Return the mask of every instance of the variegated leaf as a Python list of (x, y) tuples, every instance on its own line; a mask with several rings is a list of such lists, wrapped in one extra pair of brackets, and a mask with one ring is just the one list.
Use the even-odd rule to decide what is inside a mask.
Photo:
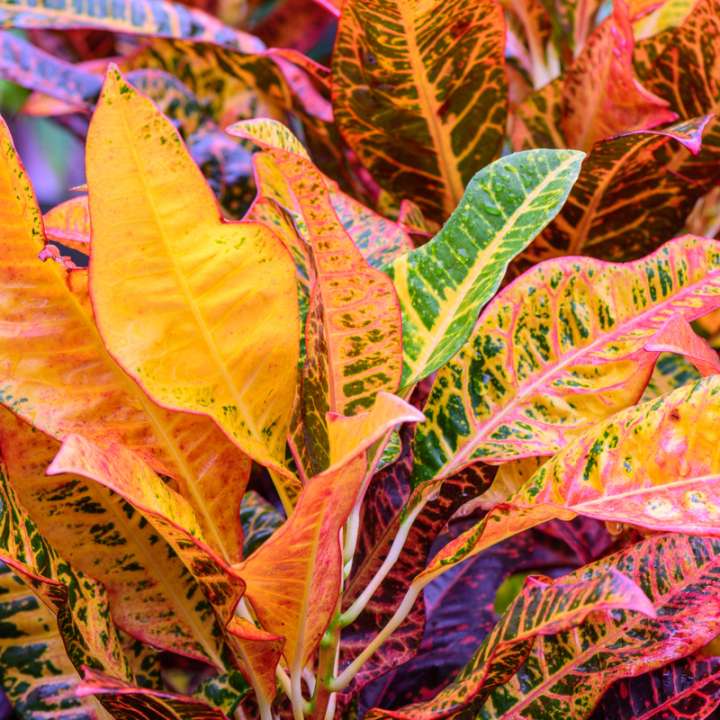
[(596, 577), (612, 568), (624, 574), (637, 583), (651, 600), (657, 612), (657, 619), (620, 610), (614, 611), (608, 616), (590, 617), (578, 628), (551, 636), (539, 636), (530, 655), (514, 678), (492, 692), (488, 701), (472, 715), (480, 720), (518, 720), (549, 716), (561, 718), (589, 716), (605, 689), (616, 679), (640, 675), (697, 650), (719, 632), (718, 594), (720, 555), (720, 543), (717, 539), (677, 535), (663, 535), (653, 537), (581, 569), (566, 578), (568, 582)]
[(632, 611), (653, 618), (657, 615), (650, 600), (634, 582), (613, 568), (590, 578), (567, 583), (563, 577), (551, 583), (548, 579), (532, 577), (527, 579), (524, 587), (469, 662), (451, 683), (429, 701), (413, 704), (395, 711), (372, 710), (367, 720), (432, 720), (452, 716), (455, 712), (509, 680), (531, 651), (534, 638), (539, 635), (552, 635), (570, 630), (581, 623), (591, 613), (607, 613), (612, 610)]
[(89, 255), (91, 235), (89, 209), (86, 195), (81, 195), (63, 202), (50, 210), (43, 216), (43, 221), (46, 239), (51, 242), (58, 242), (65, 246)]
[(74, 690), (80, 679), (67, 655), (55, 616), (6, 565), (0, 565), (0, 616), (2, 620), (2, 634), (0, 638), (0, 683), (5, 694), (13, 704), (18, 717), (27, 720), (45, 720), (50, 717), (60, 720), (97, 720), (110, 718), (96, 702), (74, 698)]
[(480, 310), (496, 291), (512, 258), (529, 245), (535, 237), (560, 210), (579, 172), (583, 153), (571, 151), (534, 150), (515, 154), (497, 161), (479, 172), (469, 184), (458, 207), (438, 234), (428, 243), (394, 260), (386, 269), (394, 283), (402, 306), (404, 364), (402, 385), (409, 386), (438, 369), (459, 350), (469, 334)]
[[(0, 205), (0, 222), (4, 229), (0, 245), (0, 402), (24, 419), (58, 440), (76, 432), (101, 444), (114, 441), (129, 446), (158, 471), (173, 477), (182, 495), (192, 504), (210, 544), (230, 561), (240, 558), (242, 541), (238, 516), (240, 497), (250, 471), (250, 462), (207, 417), (169, 412), (152, 402), (110, 357), (97, 331), (87, 296), (85, 271), (66, 272), (62, 265), (37, 259), (45, 243), (41, 218), (31, 186), (4, 124), (0, 124), (0, 195), (10, 200)], [(39, 326), (37, 320), (40, 314), (46, 321)], [(117, 408), (123, 408), (122, 418), (117, 415)], [(227, 482), (228, 477), (234, 478), (230, 488)], [(222, 511), (213, 517), (211, 509)]]
[(292, 136), (284, 126), (263, 120), (241, 122), (231, 127), (230, 132), (260, 144), (272, 162), (261, 165), (272, 176), (260, 180), (261, 188), (274, 183), (275, 195), (294, 218), (294, 227), (298, 236), (293, 249), (308, 269), (312, 287), (305, 336), (307, 358), (302, 378), (302, 394), (293, 436), (295, 449), (309, 477), (329, 467), (331, 450), (326, 417), (328, 412), (349, 416), (371, 407), (379, 391), (395, 392), (400, 382), (402, 333), (399, 307), (392, 283), (384, 273), (368, 264), (340, 222), (332, 206), (325, 178), (304, 155), (284, 151), (278, 144), (277, 135), (291, 137), (281, 142), (290, 147)]
[(674, 353), (679, 356), (681, 355), (691, 362), (701, 375), (705, 376), (720, 373), (720, 357), (707, 341), (699, 336), (687, 320), (674, 315), (665, 323), (645, 346), (648, 351)]
[(691, 362), (681, 355), (662, 353), (658, 359), (650, 379), (641, 399), (642, 401), (655, 399), (680, 387), (698, 381), (701, 376)]
[(415, 483), (449, 475), (476, 460), (499, 462), (521, 457), (550, 455), (566, 445), (568, 439), (639, 399), (649, 379), (657, 354), (644, 348), (666, 321), (676, 315), (690, 322), (716, 308), (720, 302), (720, 243), (686, 235), (669, 243), (645, 259), (626, 264), (610, 264), (587, 258), (557, 259), (540, 264), (500, 292), (482, 314), (468, 342), (457, 356), (438, 372), (424, 412), (428, 421), (417, 427), (414, 445)]
[[(286, 475), (284, 449), (294, 392), (299, 341), (298, 316), (293, 263), (279, 241), (266, 227), (255, 223), (222, 222), (214, 197), (172, 126), (147, 99), (131, 88), (116, 70), (111, 70), (87, 137), (88, 179), (93, 238), (90, 268), (93, 309), (102, 337), (123, 367), (159, 402), (174, 408), (204, 414), (215, 420), (246, 454)], [(143, 332), (132, 331), (141, 315)], [(117, 255), (120, 241), (124, 251)], [(149, 123), (154, 133), (145, 132)]]
[(716, 519), (720, 512), (720, 459), (717, 430), (720, 417), (720, 376), (714, 375), (661, 397), (626, 409), (580, 435), (540, 468), (505, 504), (497, 507), (478, 523), (443, 548), (420, 576), (425, 582), (434, 575), (508, 536), (553, 518), (571, 519), (578, 514), (606, 521), (635, 525), (652, 530), (697, 533), (716, 535), (720, 533)]
[[(157, 491), (167, 499), (169, 494), (155, 475), (155, 488), (141, 486), (152, 477), (132, 478), (128, 481), (141, 487), (121, 487), (104, 477), (105, 485), (63, 471), (77, 468), (62, 466), (72, 454), (87, 453), (80, 468), (86, 476), (91, 475), (86, 466), (93, 462), (112, 462), (90, 447), (83, 448), (80, 438), (69, 440), (57, 466), (50, 466), (51, 475), (44, 474), (58, 450), (57, 442), (30, 428), (3, 409), (0, 418), (0, 448), (19, 499), (36, 522), (39, 530), (54, 546), (62, 548), (65, 556), (75, 567), (103, 583), (108, 589), (113, 618), (119, 627), (135, 637), (159, 647), (223, 667), (221, 632), (207, 598), (191, 573), (149, 519), (124, 498), (129, 496), (145, 510), (153, 503), (152, 494)], [(210, 568), (202, 566), (192, 568), (217, 591), (218, 608), (225, 606), (225, 614), (231, 613), (242, 591), (242, 582), (236, 578), (234, 587), (210, 562)], [(165, 516), (162, 534), (175, 534), (173, 539), (188, 560), (204, 561), (199, 553), (178, 528), (172, 528)]]
[(28, 29), (61, 29), (82, 28), (103, 30), (120, 33), (189, 39), (216, 43), (247, 53), (256, 53), (264, 51), (264, 45), (258, 38), (226, 26), (213, 17), (199, 10), (166, 0), (121, 0), (111, 5), (98, 5), (92, 2), (70, 3), (58, 3), (47, 0), (38, 3), (12, 0), (0, 0), (0, 27)]
[(580, 54), (564, 76), (562, 96), (563, 105), (562, 128), (569, 146), (588, 151), (595, 142), (623, 132), (648, 129), (677, 120), (677, 115), (669, 109), (669, 104), (642, 86), (633, 74), (633, 35), (626, 0), (613, 0), (613, 13), (593, 33)]
[(85, 668), (82, 682), (76, 691), (80, 697), (98, 697), (116, 720), (228, 720), (227, 716), (220, 710), (197, 698), (161, 691), (140, 688), (108, 676), (89, 668)]
[(240, 508), (240, 514), (244, 537), (243, 556), (248, 557), (274, 533), (284, 522), (284, 518), (278, 510), (255, 491), (247, 491), (243, 497)]
[(492, 0), (411, 3), (394, 0), (350, 0), (343, 5), (333, 56), (333, 111), (345, 139), (380, 184), (399, 198), (410, 197), (434, 220), (443, 220), (453, 211), (474, 173), (497, 156), (504, 132), (506, 112), (506, 85), (503, 54), (504, 26), (501, 7)]

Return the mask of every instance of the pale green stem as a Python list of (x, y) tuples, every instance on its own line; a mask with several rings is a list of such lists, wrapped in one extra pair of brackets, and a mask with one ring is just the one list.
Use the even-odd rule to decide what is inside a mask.
[(415, 519), (432, 496), (428, 496), (415, 507), (402, 522), (394, 539), (387, 556), (381, 566), (362, 592), (345, 612), (340, 615), (339, 622), (341, 627), (347, 627), (359, 616), (396, 562), (401, 553)]

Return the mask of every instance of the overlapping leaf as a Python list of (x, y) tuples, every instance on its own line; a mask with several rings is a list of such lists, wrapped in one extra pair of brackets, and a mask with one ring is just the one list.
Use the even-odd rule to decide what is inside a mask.
[(578, 514), (607, 521), (636, 525), (653, 530), (666, 530), (713, 535), (718, 534), (717, 517), (720, 512), (720, 458), (716, 450), (718, 419), (720, 412), (720, 376), (716, 375), (679, 389), (659, 399), (628, 408), (582, 434), (546, 463), (504, 504), (494, 509), (481, 521), (443, 548), (420, 577), (426, 580), (432, 576), (510, 535), (553, 518), (570, 519)]
[(86, 194), (67, 200), (48, 211), (43, 217), (43, 223), (47, 240), (51, 242), (58, 242), (68, 247), (89, 254), (91, 236), (89, 211)]
[(330, 466), (330, 451), (326, 417), (327, 411), (349, 416), (371, 407), (379, 390), (394, 392), (400, 383), (402, 330), (396, 295), (391, 282), (385, 274), (368, 264), (338, 219), (332, 206), (324, 177), (303, 154), (283, 150), (279, 145), (292, 146), (294, 139), (282, 125), (266, 121), (250, 121), (234, 125), (231, 132), (254, 141), (264, 147), (272, 162), (262, 165), (271, 176), (260, 180), (262, 188), (274, 181), (275, 194), (295, 219), (296, 238), (287, 240), (307, 268), (312, 287), (305, 336), (307, 358), (302, 378), (302, 394), (294, 436), (295, 451), (302, 458), (306, 473), (311, 476)]
[(452, 682), (431, 700), (411, 705), (396, 711), (377, 710), (370, 713), (369, 720), (380, 720), (384, 718), (398, 718), (404, 720), (429, 720), (451, 716), (457, 711), (474, 700), (482, 693), (486, 696), (490, 690), (509, 680), (531, 651), (534, 638), (538, 635), (550, 635), (569, 630), (580, 623), (591, 613), (601, 613), (619, 609), (652, 617), (656, 615), (652, 603), (635, 583), (614, 569), (607, 572), (569, 583), (561, 579), (551, 583), (539, 578), (531, 578), (469, 662)]
[(428, 420), (417, 428), (414, 446), (416, 461), (415, 482), (446, 476), (477, 459), (497, 462), (519, 457), (550, 455), (565, 445), (568, 439), (639, 398), (650, 376), (657, 355), (644, 347), (672, 315), (691, 321), (717, 307), (720, 300), (720, 245), (714, 241), (685, 236), (669, 243), (645, 259), (626, 264), (611, 264), (579, 257), (544, 262), (503, 290), (485, 309), (465, 347), (437, 375), (424, 412)]
[(506, 157), (481, 170), (470, 182), (458, 207), (436, 237), (419, 248), (395, 259), (387, 269), (394, 282), (403, 311), (403, 344), (404, 358), (403, 385), (411, 385), (441, 367), (462, 345), (471, 331), (479, 310), (496, 291), (511, 259), (529, 245), (535, 237), (560, 210), (579, 172), (583, 154), (571, 151), (534, 150)]
[[(220, 218), (215, 200), (174, 129), (149, 102), (129, 86), (116, 70), (111, 70), (91, 125), (87, 146), (90, 207), (93, 229), (93, 250), (90, 267), (95, 315), (105, 342), (122, 365), (158, 401), (168, 406), (208, 415), (252, 458), (283, 471), (285, 442), (294, 392), (299, 329), (293, 264), (277, 238), (263, 226), (253, 223), (224, 223)], [(142, 333), (134, 330), (142, 316)]]
[[(229, 442), (209, 418), (169, 413), (154, 403), (127, 377), (108, 354), (96, 330), (87, 298), (86, 273), (77, 271), (68, 275), (58, 263), (37, 260), (45, 242), (40, 216), (30, 183), (19, 161), (5, 125), (0, 126), (2, 153), (0, 168), (0, 193), (11, 201), (3, 204), (0, 213), (3, 225), (0, 306), (0, 317), (3, 322), (0, 337), (0, 402), (48, 434), (60, 439), (75, 432), (101, 443), (116, 441), (133, 449), (159, 471), (174, 477), (183, 496), (193, 505), (210, 543), (228, 559), (240, 558), (241, 539), (237, 509), (250, 469), (250, 461)], [(218, 516), (211, 516), (210, 508), (222, 510)], [(125, 409), (121, 418), (115, 415), (118, 407)], [(38, 314), (45, 320), (38, 326)], [(227, 477), (235, 478), (229, 487)], [(223, 503), (216, 502), (222, 493)]]
[(57, 3), (46, 0), (40, 3), (3, 0), (0, 4), (0, 27), (30, 29), (38, 28), (53, 29), (87, 28), (128, 34), (151, 35), (174, 38), (185, 38), (216, 43), (248, 53), (263, 52), (264, 44), (257, 38), (226, 26), (213, 17), (199, 10), (166, 0), (122, 0), (111, 5), (98, 5), (92, 2), (74, 3)]
[(247, 557), (270, 537), (282, 525), (284, 518), (272, 505), (265, 500), (256, 491), (247, 491), (243, 497), (240, 509), (240, 514), (244, 535), (243, 556)]
[(648, 129), (677, 120), (677, 115), (670, 110), (668, 102), (651, 93), (638, 82), (633, 73), (633, 33), (625, 0), (614, 0), (612, 15), (597, 28), (580, 54), (564, 76), (562, 128), (569, 146), (588, 151), (595, 142), (626, 131)]
[(578, 628), (551, 636), (538, 638), (530, 655), (515, 677), (503, 686), (494, 690), (486, 704), (473, 714), (480, 720), (541, 717), (549, 713), (558, 717), (587, 717), (606, 688), (617, 679), (640, 675), (697, 650), (718, 633), (718, 564), (720, 560), (720, 544), (717, 539), (677, 535), (662, 535), (653, 537), (590, 565), (566, 577), (568, 582), (596, 577), (612, 568), (634, 580), (651, 600), (657, 612), (657, 619), (619, 610), (608, 616), (590, 617)]
[[(54, 546), (62, 548), (66, 557), (75, 567), (103, 582), (108, 589), (113, 617), (117, 624), (135, 637), (160, 647), (221, 666), (222, 643), (212, 607), (193, 574), (213, 591), (207, 594), (217, 602), (219, 614), (232, 612), (243, 587), (239, 578), (234, 580), (222, 571), (212, 557), (202, 552), (187, 535), (198, 525), (190, 520), (188, 533), (172, 526), (167, 514), (173, 500), (161, 480), (150, 471), (132, 476), (127, 467), (133, 461), (120, 451), (105, 456), (76, 436), (71, 436), (50, 475), (44, 474), (59, 449), (55, 441), (33, 430), (2, 409), (0, 432), (0, 447), (17, 493), (23, 505), (36, 521), (41, 532)], [(189, 571), (168, 543), (169, 537), (193, 569)], [(70, 473), (79, 469), (90, 481)], [(146, 517), (138, 508), (155, 512)], [(108, 477), (110, 467), (117, 477)]]
[(491, 0), (468, 3), (458, 0), (420, 4), (388, 0), (353, 0), (343, 5), (333, 57), (333, 110), (344, 137), (370, 171), (376, 181), (399, 198), (410, 197), (434, 220), (442, 220), (454, 210), (472, 176), (497, 155), (502, 141), (506, 112), (506, 85), (503, 54), (504, 26), (501, 7)]

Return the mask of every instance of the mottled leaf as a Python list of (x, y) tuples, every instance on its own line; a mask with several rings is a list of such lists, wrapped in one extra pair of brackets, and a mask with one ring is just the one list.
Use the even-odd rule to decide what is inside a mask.
[(270, 503), (265, 500), (256, 492), (248, 490), (243, 497), (240, 508), (240, 516), (242, 524), (244, 537), (243, 553), (244, 557), (248, 557), (274, 533), (284, 522), (283, 516)]
[(411, 385), (438, 369), (460, 348), (470, 332), (480, 309), (496, 291), (512, 258), (530, 244), (534, 238), (560, 210), (579, 172), (583, 154), (571, 151), (534, 150), (515, 154), (497, 161), (477, 174), (469, 184), (458, 207), (438, 234), (428, 243), (394, 260), (387, 269), (395, 285), (403, 311), (404, 386)]
[(333, 111), (345, 139), (380, 184), (399, 198), (406, 197), (416, 202), (431, 219), (442, 220), (451, 213), (462, 197), (464, 188), (478, 170), (496, 157), (501, 146), (506, 116), (506, 85), (503, 54), (504, 26), (501, 7), (491, 0), (409, 3), (396, 0), (350, 0), (343, 5), (333, 56)]
[(610, 264), (587, 258), (558, 259), (539, 264), (498, 294), (481, 315), (470, 339), (458, 355), (439, 371), (424, 410), (427, 421), (416, 428), (414, 482), (452, 474), (477, 459), (498, 462), (522, 457), (550, 455), (566, 445), (568, 439), (639, 399), (650, 376), (657, 354), (644, 348), (666, 321), (676, 315), (690, 322), (715, 308), (720, 301), (720, 245), (714, 241), (685, 236), (669, 243), (645, 259), (625, 264)]
[(657, 398), (687, 384), (696, 382), (701, 376), (691, 362), (684, 357), (679, 355), (662, 353), (659, 357), (647, 386), (641, 399), (643, 401)]

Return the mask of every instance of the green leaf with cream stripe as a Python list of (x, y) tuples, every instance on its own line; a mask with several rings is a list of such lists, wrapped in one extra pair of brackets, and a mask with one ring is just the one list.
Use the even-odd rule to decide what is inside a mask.
[(560, 211), (577, 176), (584, 156), (582, 152), (566, 150), (532, 150), (514, 154), (496, 161), (476, 174), (468, 186), (458, 207), (444, 226), (431, 242), (398, 258), (385, 269), (393, 279), (402, 306), (404, 359), (403, 386), (411, 385), (439, 368), (458, 351), (470, 333), (480, 310), (496, 291), (511, 260), (528, 245)]

